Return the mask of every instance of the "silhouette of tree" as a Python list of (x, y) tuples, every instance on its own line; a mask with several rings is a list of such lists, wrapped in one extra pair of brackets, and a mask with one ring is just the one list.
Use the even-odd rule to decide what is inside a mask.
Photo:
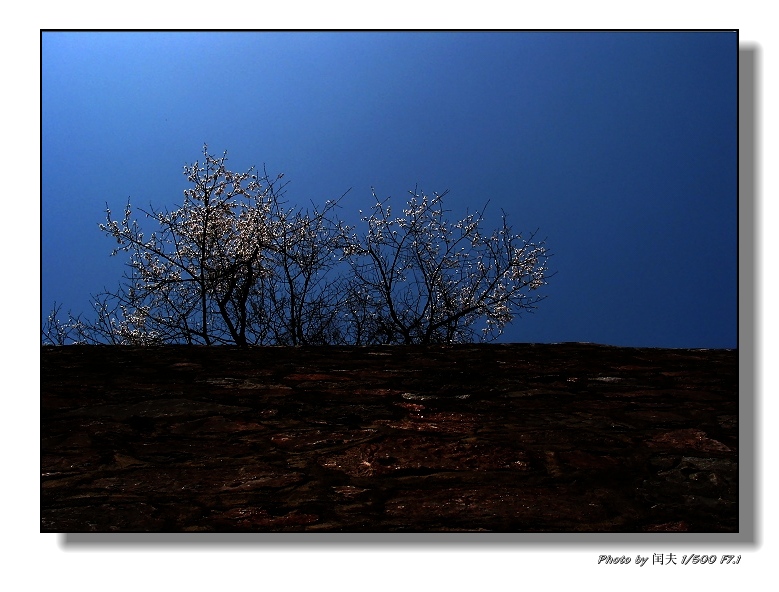
[[(543, 242), (534, 242), (534, 234), (526, 240), (512, 232), (503, 213), (500, 228), (491, 233), (483, 232), (484, 210), (453, 223), (446, 220), (442, 201), (447, 192), (430, 197), (414, 190), (400, 216), (393, 217), (389, 198), (380, 202), (373, 193), (375, 203), (370, 214), (361, 218), (367, 229), (360, 237), (353, 236), (345, 252), (352, 271), (348, 291), (348, 314), (353, 341), (361, 343), (448, 343), (496, 339), (519, 312), (533, 309), (543, 297), (533, 291), (546, 284), (548, 252)], [(481, 320), (483, 325), (477, 334), (477, 325)]]
[(496, 339), (518, 314), (535, 308), (543, 297), (535, 291), (547, 283), (549, 254), (543, 242), (513, 234), (503, 212), (498, 230), (484, 232), (484, 209), (451, 224), (441, 203), (447, 192), (431, 196), (413, 190), (400, 216), (393, 217), (389, 198), (375, 203), (368, 215), (360, 215), (364, 231), (359, 235), (336, 215), (342, 197), (307, 211), (285, 205), (283, 176), (258, 175), (253, 169), (239, 173), (227, 169), (227, 152), (217, 159), (203, 146), (202, 159), (183, 168), (190, 186), (184, 191), (184, 203), (172, 210), (138, 209), (155, 229), (146, 235), (128, 202), (119, 221), (108, 208), (100, 229), (118, 244), (111, 254), (128, 253), (127, 270), (117, 288), (93, 295), (94, 318), (88, 319), (68, 313), (66, 321), (59, 320), (61, 305), (55, 304), (42, 329), (43, 343), (160, 344), (164, 343), (260, 345), (389, 344), (449, 343)]
[(333, 303), (335, 296), (326, 273), (333, 263), (334, 237), (341, 236), (329, 218), (338, 201), (311, 212), (284, 208), (282, 175), (273, 178), (250, 171), (238, 173), (226, 169), (227, 153), (216, 159), (204, 145), (203, 159), (183, 168), (191, 187), (186, 188), (182, 205), (171, 211), (152, 208), (139, 210), (156, 228), (147, 236), (135, 218), (129, 201), (121, 220), (115, 220), (107, 205), (106, 220), (99, 228), (118, 243), (112, 254), (129, 253), (128, 270), (116, 290), (106, 290), (93, 296), (96, 318), (90, 322), (69, 314), (66, 323), (57, 321), (58, 305), (43, 330), (45, 342), (65, 342), (138, 344), (171, 343), (204, 344), (321, 343), (332, 330), (326, 325), (334, 320)]

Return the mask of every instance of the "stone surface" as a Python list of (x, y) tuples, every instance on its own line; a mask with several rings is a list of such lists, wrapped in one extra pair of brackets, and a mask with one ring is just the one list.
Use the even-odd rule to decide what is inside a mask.
[(98, 531), (361, 532), (737, 532), (738, 479), (737, 352), (733, 350), (682, 350), (622, 348), (583, 344), (514, 344), (415, 347), (285, 348), (67, 346), (42, 348), (41, 445), (41, 531)]

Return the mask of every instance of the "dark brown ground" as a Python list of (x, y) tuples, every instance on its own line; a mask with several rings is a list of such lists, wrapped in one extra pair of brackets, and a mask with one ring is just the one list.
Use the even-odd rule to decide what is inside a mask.
[(656, 531), (738, 532), (737, 352), (733, 350), (679, 350), (622, 348), (585, 344), (515, 344), (417, 347), (282, 348), (66, 346), (42, 348), (41, 530), (45, 532), (130, 531), (346, 531), (647, 532)]

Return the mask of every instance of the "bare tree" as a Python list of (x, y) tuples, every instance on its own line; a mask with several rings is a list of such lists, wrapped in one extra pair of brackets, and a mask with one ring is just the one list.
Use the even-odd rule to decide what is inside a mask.
[(484, 210), (453, 223), (446, 221), (442, 200), (446, 192), (430, 197), (414, 190), (400, 217), (393, 217), (388, 198), (383, 201), (376, 199), (370, 215), (361, 217), (368, 228), (361, 237), (354, 236), (344, 252), (353, 273), (348, 291), (348, 333), (358, 343), (447, 343), (471, 341), (477, 338), (477, 323), (484, 322), (478, 338), (484, 340), (495, 339), (519, 312), (533, 309), (543, 297), (534, 292), (546, 283), (548, 253), (543, 241), (535, 243), (533, 234), (527, 240), (512, 233), (504, 212), (500, 228), (488, 234), (483, 231)]

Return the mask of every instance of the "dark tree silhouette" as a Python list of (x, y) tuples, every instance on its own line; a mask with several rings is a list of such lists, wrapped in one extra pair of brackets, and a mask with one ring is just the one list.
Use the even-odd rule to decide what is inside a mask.
[(185, 190), (183, 203), (174, 210), (138, 209), (155, 228), (146, 236), (128, 201), (121, 220), (115, 220), (109, 208), (100, 229), (118, 243), (112, 254), (128, 253), (127, 269), (117, 289), (94, 294), (94, 318), (69, 315), (60, 321), (61, 306), (55, 304), (42, 329), (43, 343), (155, 344), (160, 343), (262, 345), (445, 343), (495, 339), (520, 312), (534, 309), (543, 297), (536, 292), (548, 280), (548, 252), (543, 242), (513, 234), (504, 213), (497, 231), (484, 232), (484, 209), (451, 224), (441, 203), (447, 192), (430, 196), (414, 190), (399, 216), (393, 218), (389, 201), (375, 199), (371, 212), (361, 218), (365, 230), (359, 235), (336, 216), (342, 197), (306, 211), (285, 205), (283, 176), (258, 175), (253, 169), (239, 173), (228, 170), (226, 153), (217, 159), (203, 146), (203, 159), (183, 168), (190, 186)]
[(352, 271), (348, 293), (352, 340), (361, 343), (447, 343), (495, 339), (520, 311), (533, 309), (543, 297), (533, 292), (547, 283), (549, 253), (543, 243), (512, 234), (504, 212), (500, 228), (490, 233), (483, 232), (484, 210), (453, 223), (446, 220), (442, 202), (446, 192), (429, 197), (414, 190), (400, 216), (393, 217), (389, 200), (376, 200), (370, 214), (361, 218), (368, 229), (359, 237), (353, 237), (345, 252)]

